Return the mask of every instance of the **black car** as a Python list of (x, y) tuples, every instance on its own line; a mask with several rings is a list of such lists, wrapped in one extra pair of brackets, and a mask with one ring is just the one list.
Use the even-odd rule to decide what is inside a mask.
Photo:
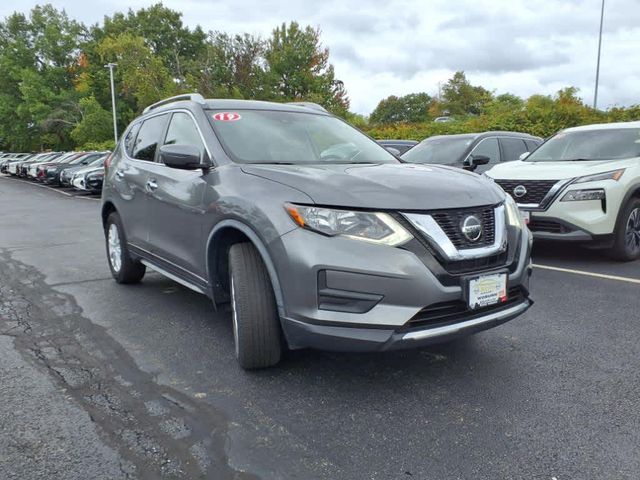
[[(401, 155), (420, 143), (414, 140), (388, 140), (378, 140), (377, 142), (384, 147), (388, 149), (390, 148), (397, 151), (397, 155)], [(392, 151), (394, 154), (396, 153)]]
[(533, 151), (543, 142), (543, 138), (516, 132), (492, 131), (492, 132), (434, 136), (426, 139), (402, 155), (402, 160), (411, 163), (436, 164), (452, 166), (481, 173), (499, 163), (518, 160), (522, 154)]

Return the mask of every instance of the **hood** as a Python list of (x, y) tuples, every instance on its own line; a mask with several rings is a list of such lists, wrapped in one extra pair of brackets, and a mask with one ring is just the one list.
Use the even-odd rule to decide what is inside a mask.
[(514, 161), (496, 165), (485, 173), (492, 178), (497, 179), (528, 180), (561, 180), (611, 171), (616, 169), (625, 167), (629, 160), (606, 160), (602, 161), (584, 161), (580, 162), (564, 161), (546, 161), (542, 162), (520, 161)]
[(326, 165), (245, 165), (241, 167), (244, 172), (283, 184), (303, 192), (319, 205), (387, 210), (423, 210), (457, 208), (462, 208), (500, 203), (504, 198), (504, 193), (492, 182), (478, 175), (455, 168), (431, 165), (409, 164), (345, 165), (330, 164)]

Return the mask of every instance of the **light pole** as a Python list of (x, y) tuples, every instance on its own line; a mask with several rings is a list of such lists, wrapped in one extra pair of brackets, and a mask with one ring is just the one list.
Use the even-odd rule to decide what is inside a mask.
[(600, 61), (601, 51), (602, 35), (605, 0), (602, 0), (601, 12), (600, 25), (598, 46), (597, 63), (595, 82), (595, 86), (593, 108), (596, 109), (597, 107), (598, 88), (599, 80)]
[(114, 82), (113, 69), (118, 63), (108, 63), (104, 68), (109, 68), (110, 74), (111, 95), (112, 99), (113, 128), (115, 144), (117, 145), (118, 139), (117, 127), (116, 112), (115, 93)]

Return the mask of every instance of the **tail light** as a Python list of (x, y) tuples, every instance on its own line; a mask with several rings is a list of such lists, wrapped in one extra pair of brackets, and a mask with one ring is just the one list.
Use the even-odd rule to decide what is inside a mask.
[(104, 168), (105, 172), (107, 171), (110, 165), (111, 159), (112, 161), (113, 153), (111, 153), (105, 160), (104, 164)]

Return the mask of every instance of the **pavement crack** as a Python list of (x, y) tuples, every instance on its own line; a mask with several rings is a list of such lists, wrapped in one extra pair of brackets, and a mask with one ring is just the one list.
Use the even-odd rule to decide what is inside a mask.
[[(1, 333), (13, 338), (15, 348), (26, 358), (48, 373), (73, 400), (82, 407), (107, 443), (117, 449), (122, 459), (121, 468), (125, 478), (204, 478), (250, 480), (259, 477), (233, 469), (226, 455), (228, 419), (220, 410), (170, 387), (157, 384), (153, 375), (140, 370), (128, 352), (107, 333), (105, 329), (86, 318), (72, 296), (55, 291), (39, 271), (12, 259), (9, 250), (0, 249), (0, 328)], [(82, 282), (66, 282), (57, 286)]]

